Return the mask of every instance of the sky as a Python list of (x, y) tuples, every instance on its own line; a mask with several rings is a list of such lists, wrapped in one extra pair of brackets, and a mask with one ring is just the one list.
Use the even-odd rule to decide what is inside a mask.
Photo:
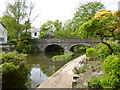
[[(32, 26), (36, 28), (40, 28), (41, 25), (49, 20), (55, 21), (56, 20), (60, 20), (58, 21), (65, 22), (67, 20), (72, 18), (74, 14), (76, 9), (79, 5), (79, 3), (83, 3), (91, 1), (100, 1), (105, 5), (106, 9), (114, 11), (118, 10), (118, 1), (120, 1), (120, 0), (27, 0), (30, 2), (32, 1), (35, 6), (32, 13), (31, 19), (34, 19), (34, 17), (38, 16), (34, 21), (32, 24)], [(0, 3), (1, 4), (0, 7), (0, 18), (3, 14), (3, 13), (6, 9), (6, 7), (7, 3), (11, 3), (15, 0), (1, 0)]]

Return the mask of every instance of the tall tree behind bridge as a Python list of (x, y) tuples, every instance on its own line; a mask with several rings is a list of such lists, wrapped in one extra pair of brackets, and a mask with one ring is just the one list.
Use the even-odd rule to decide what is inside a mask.
[[(52, 21), (50, 20), (46, 22), (39, 28), (41, 29), (40, 32), (40, 36), (38, 37), (43, 38), (48, 38), (52, 36), (54, 36), (55, 32), (59, 32), (59, 30), (60, 30), (62, 26), (62, 22), (61, 22), (58, 20)], [(49, 34), (51, 35), (46, 35)]]
[(77, 9), (76, 10), (72, 19), (65, 22), (65, 23), (61, 29), (58, 31), (54, 33), (58, 36), (56, 37), (76, 37), (76, 35), (72, 34), (77, 30), (78, 30), (81, 25), (85, 22), (93, 18), (96, 12), (99, 11), (99, 10), (104, 8), (104, 5), (100, 2), (89, 2), (85, 3), (81, 3)]
[(73, 29), (72, 30), (73, 32), (77, 30), (77, 28), (78, 30), (80, 26), (85, 22), (89, 20), (94, 17), (95, 13), (101, 9), (105, 8), (104, 7), (104, 5), (100, 2), (88, 2), (84, 4), (80, 3), (79, 7), (77, 8), (74, 14), (74, 16), (71, 21), (70, 24), (71, 22), (71, 27), (69, 27)]

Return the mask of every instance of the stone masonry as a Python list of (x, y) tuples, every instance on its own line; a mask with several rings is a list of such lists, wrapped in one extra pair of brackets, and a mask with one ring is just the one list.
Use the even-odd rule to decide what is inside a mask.
[(33, 41), (33, 45), (35, 45), (40, 49), (38, 50), (45, 51), (46, 47), (48, 47), (50, 45), (57, 45), (61, 46), (64, 50), (64, 52), (68, 52), (73, 46), (78, 45), (85, 45), (89, 46), (93, 48), (97, 47), (96, 46), (100, 41), (101, 40), (97, 38), (95, 39), (91, 39), (87, 38), (83, 39), (75, 38), (48, 38), (44, 39), (34, 39)]

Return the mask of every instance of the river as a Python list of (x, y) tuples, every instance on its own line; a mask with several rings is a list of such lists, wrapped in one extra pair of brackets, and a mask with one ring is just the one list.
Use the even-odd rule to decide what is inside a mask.
[(31, 69), (30, 73), (31, 75), (30, 74), (31, 84), (31, 88), (36, 88), (36, 86), (40, 84), (47, 79), (49, 78), (47, 77), (49, 77), (59, 69), (66, 63), (68, 62), (63, 61), (65, 62), (60, 61), (59, 63), (58, 61), (56, 62), (51, 60), (51, 56), (52, 58), (55, 54), (56, 56), (56, 53), (50, 53), (52, 52), (45, 53), (41, 52), (43, 53), (37, 53), (29, 55), (28, 56), (26, 60), (27, 60), (27, 62), (29, 65)]

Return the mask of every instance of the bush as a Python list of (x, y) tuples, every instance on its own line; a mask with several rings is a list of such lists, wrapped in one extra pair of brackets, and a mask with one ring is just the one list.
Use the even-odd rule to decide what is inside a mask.
[[(87, 59), (88, 60), (100, 59), (103, 60), (108, 57), (106, 56), (109, 56), (109, 52), (110, 52), (109, 48), (107, 47), (108, 46), (102, 43), (99, 43), (97, 47), (95, 48), (97, 49), (92, 48), (88, 48), (86, 51), (86, 55), (88, 56)], [(118, 52), (120, 52), (120, 45), (117, 41), (113, 42), (111, 41), (107, 41), (107, 43), (109, 43), (113, 49), (113, 54), (116, 55), (117, 55)]]
[(21, 53), (31, 53), (34, 49), (33, 50), (33, 45), (31, 45), (31, 41), (30, 37), (31, 39), (31, 34), (29, 33), (23, 33), (20, 35), (20, 39), (17, 43), (17, 51)]
[(78, 74), (86, 72), (89, 68), (88, 69), (88, 65), (84, 65), (79, 68), (75, 67), (73, 71), (75, 74)]
[(73, 52), (77, 54), (78, 52), (78, 54), (83, 53), (85, 53), (87, 48), (89, 48), (89, 46), (79, 45), (75, 45), (77, 46), (73, 47)]
[[(108, 57), (106, 56), (109, 56), (109, 53), (110, 51), (106, 45), (102, 43), (99, 43), (97, 47), (96, 48), (97, 53), (98, 57), (99, 58), (103, 60)], [(113, 54), (116, 55), (119, 51), (120, 53), (120, 45), (117, 41), (111, 42), (113, 41), (107, 41), (107, 43), (109, 43), (113, 49)]]
[(97, 53), (96, 53), (98, 58), (104, 60), (108, 55), (109, 57), (109, 53), (110, 51), (107, 46), (108, 45), (102, 44), (104, 43), (99, 43), (97, 47), (96, 48)]
[(89, 58), (86, 59), (88, 60), (93, 60), (97, 57), (96, 54), (96, 49), (92, 48), (88, 48), (87, 50), (86, 48), (86, 54)]
[(100, 81), (104, 89), (105, 88), (120, 88), (120, 57), (118, 57), (120, 54), (118, 55), (111, 55), (106, 58), (103, 64), (103, 74), (100, 78)]
[(10, 39), (8, 42), (9, 45), (15, 45), (17, 41), (16, 39)]
[(24, 54), (20, 54), (15, 51), (14, 52), (10, 52), (8, 53), (4, 52), (0, 53), (2, 54), (2, 62), (3, 60), (2, 69), (2, 84), (3, 82), (2, 87), (5, 88), (27, 88), (28, 86), (28, 82), (29, 78), (28, 80), (29, 69), (25, 60), (26, 55)]
[(119, 45), (118, 41), (113, 41), (115, 42), (110, 42), (113, 49), (114, 49), (113, 54), (115, 55), (119, 54), (117, 53), (120, 52), (120, 43)]
[(115, 34), (114, 32), (116, 40), (120, 40), (120, 32), (117, 30), (115, 30)]
[[(33, 46), (30, 44), (25, 43), (27, 42), (29, 42), (26, 40), (22, 41), (20, 41), (17, 43), (18, 49), (16, 49), (20, 52), (25, 53), (31, 53), (32, 51)], [(25, 41), (27, 41), (25, 42), (24, 41)]]
[(63, 54), (65, 55), (57, 55), (52, 58), (53, 61), (68, 61), (72, 59), (73, 52), (67, 52), (65, 53)]
[(86, 53), (86, 49), (90, 47), (89, 46), (81, 45), (78, 45), (74, 46), (69, 50), (73, 52), (73, 59), (79, 57), (81, 55), (85, 54)]
[(97, 76), (93, 76), (90, 80), (87, 81), (87, 87), (90, 88), (102, 88), (101, 84)]

